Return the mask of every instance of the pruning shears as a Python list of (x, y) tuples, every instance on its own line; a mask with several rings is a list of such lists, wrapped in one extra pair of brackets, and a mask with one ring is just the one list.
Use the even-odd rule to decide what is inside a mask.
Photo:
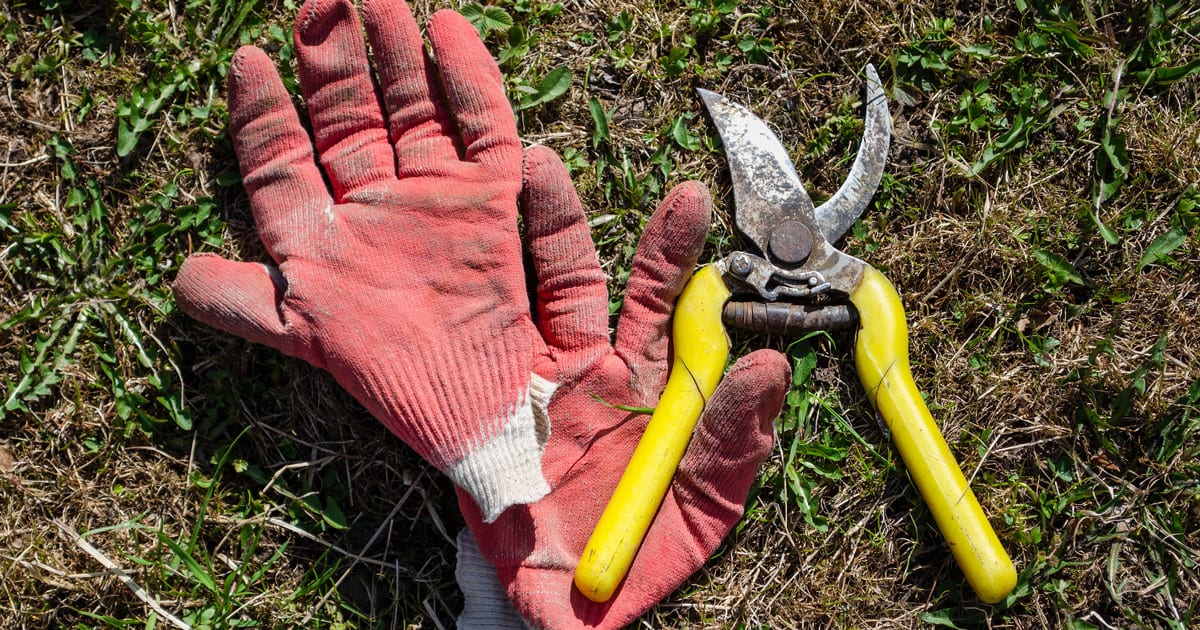
[(814, 330), (857, 329), (854, 356), (859, 378), (972, 589), (985, 603), (997, 603), (1012, 591), (1016, 582), (1016, 570), (989, 523), (915, 385), (909, 366), (907, 327), (901, 299), (891, 283), (874, 267), (833, 247), (863, 212), (881, 181), (890, 143), (891, 121), (885, 96), (874, 67), (867, 65), (865, 134), (847, 180), (827, 202), (815, 207), (782, 143), (763, 121), (743, 107), (709, 90), (698, 91), (724, 144), (734, 191), (737, 225), (754, 247), (754, 251), (736, 251), (696, 271), (677, 302), (673, 325), (675, 357), (668, 383), (644, 434), (585, 549), (575, 574), (576, 587), (589, 599), (606, 602), (621, 583), (666, 492), (705, 403), (721, 379), (731, 346), (725, 325), (788, 336)]

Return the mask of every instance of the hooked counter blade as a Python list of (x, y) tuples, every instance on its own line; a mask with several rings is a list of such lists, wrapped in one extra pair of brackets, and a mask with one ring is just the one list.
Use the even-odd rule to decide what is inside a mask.
[(743, 107), (711, 91), (697, 89), (724, 144), (732, 180), (736, 207), (736, 221), (739, 228), (762, 252), (766, 253), (772, 229), (786, 220), (797, 220), (808, 226), (814, 225), (814, 207), (811, 199), (802, 184), (789, 155), (777, 137), (762, 120)]
[(835, 242), (851, 227), (866, 207), (880, 184), (888, 156), (892, 126), (886, 97), (874, 66), (869, 63), (865, 68), (867, 83), (865, 130), (856, 158), (848, 177), (836, 193), (825, 203), (815, 209), (816, 224), (830, 243)]

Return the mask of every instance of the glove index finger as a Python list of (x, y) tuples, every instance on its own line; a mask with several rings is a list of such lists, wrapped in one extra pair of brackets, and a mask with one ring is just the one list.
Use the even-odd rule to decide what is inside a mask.
[(230, 127), (245, 187), (249, 196), (260, 237), (275, 261), (281, 262), (304, 246), (310, 231), (303, 228), (321, 220), (321, 213), (329, 211), (333, 203), (315, 160), (311, 141), (273, 64), (262, 50), (253, 46), (245, 46), (238, 50), (233, 59), (229, 75)]
[(467, 160), (485, 165), (502, 178), (517, 178), (521, 163), (521, 147), (513, 111), (507, 100), (498, 66), (480, 39), (476, 30), (462, 15), (444, 8), (429, 19), (427, 31), (436, 61), (441, 73), (448, 103), (455, 116), (464, 143)]

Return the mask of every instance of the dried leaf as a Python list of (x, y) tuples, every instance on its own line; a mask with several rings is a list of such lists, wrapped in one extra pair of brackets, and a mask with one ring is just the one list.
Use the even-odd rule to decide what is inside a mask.
[(17, 463), (17, 459), (7, 445), (0, 445), (0, 472), (12, 472), (15, 468)]

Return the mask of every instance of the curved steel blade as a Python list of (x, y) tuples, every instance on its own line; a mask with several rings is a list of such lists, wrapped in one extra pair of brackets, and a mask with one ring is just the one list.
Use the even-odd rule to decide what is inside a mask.
[(833, 196), (814, 211), (817, 226), (829, 242), (835, 242), (850, 228), (866, 207), (881, 182), (889, 150), (892, 127), (886, 98), (880, 81), (873, 65), (868, 64), (865, 69), (867, 80), (865, 131), (855, 160), (847, 179)]
[[(812, 229), (815, 225), (813, 202), (802, 184), (789, 155), (776, 136), (762, 120), (743, 107), (711, 91), (697, 89), (721, 137), (730, 169), (735, 199), (737, 226), (762, 252), (766, 252), (772, 229), (790, 219), (799, 221)], [(814, 240), (821, 240), (815, 233)]]

